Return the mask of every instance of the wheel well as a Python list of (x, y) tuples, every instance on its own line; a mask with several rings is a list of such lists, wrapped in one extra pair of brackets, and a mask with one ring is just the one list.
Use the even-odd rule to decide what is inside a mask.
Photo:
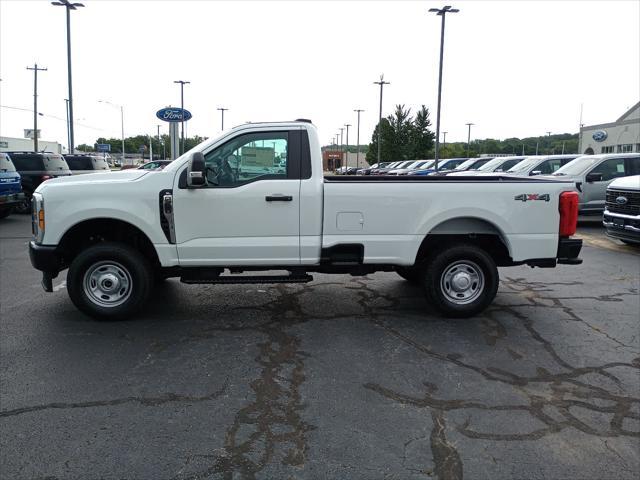
[(130, 245), (146, 257), (154, 268), (160, 268), (160, 263), (155, 248), (147, 236), (137, 227), (125, 221), (109, 218), (98, 218), (81, 222), (75, 225), (66, 232), (59, 243), (59, 247), (65, 264), (69, 265), (72, 261), (81, 251), (94, 244), (107, 241), (113, 241)]
[(427, 258), (430, 254), (443, 246), (447, 246), (457, 243), (468, 243), (483, 249), (491, 256), (498, 266), (506, 266), (513, 265), (513, 261), (500, 231), (492, 224), (482, 219), (468, 217), (448, 220), (436, 226), (422, 241), (416, 257), (416, 263)]

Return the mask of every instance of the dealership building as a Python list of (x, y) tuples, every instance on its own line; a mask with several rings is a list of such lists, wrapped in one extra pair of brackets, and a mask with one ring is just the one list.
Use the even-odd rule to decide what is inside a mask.
[(638, 102), (614, 122), (588, 126), (581, 126), (579, 138), (579, 152), (585, 154), (618, 153), (640, 152), (640, 102)]

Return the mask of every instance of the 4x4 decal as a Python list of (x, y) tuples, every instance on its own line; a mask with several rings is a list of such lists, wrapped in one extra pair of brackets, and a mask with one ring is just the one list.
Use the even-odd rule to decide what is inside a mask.
[(518, 200), (523, 202), (530, 201), (536, 201), (536, 200), (549, 202), (550, 200), (550, 195), (548, 194), (521, 194), (514, 197), (514, 200)]

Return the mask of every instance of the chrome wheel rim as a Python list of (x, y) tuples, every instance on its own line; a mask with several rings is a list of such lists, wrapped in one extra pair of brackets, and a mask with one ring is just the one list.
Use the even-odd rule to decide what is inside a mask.
[(83, 283), (84, 293), (91, 302), (102, 307), (116, 307), (123, 304), (130, 297), (132, 290), (132, 283), (131, 276), (127, 269), (119, 263), (112, 261), (102, 261), (91, 266), (84, 275)]
[(483, 271), (476, 263), (466, 260), (461, 260), (452, 263), (445, 268), (441, 278), (440, 284), (441, 290), (446, 299), (451, 302), (458, 305), (463, 305), (468, 304), (474, 301), (482, 294), (485, 284)]

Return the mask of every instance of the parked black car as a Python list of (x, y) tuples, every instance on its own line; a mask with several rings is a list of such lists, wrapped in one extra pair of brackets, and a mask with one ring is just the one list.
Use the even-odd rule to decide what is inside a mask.
[(16, 169), (21, 177), (22, 188), (25, 195), (24, 203), (16, 208), (16, 211), (20, 213), (29, 213), (31, 209), (31, 195), (42, 182), (54, 177), (73, 175), (68, 165), (62, 155), (49, 152), (8, 152)]
[(103, 156), (84, 154), (66, 154), (64, 158), (73, 174), (92, 173), (103, 171), (110, 171), (109, 165)]

